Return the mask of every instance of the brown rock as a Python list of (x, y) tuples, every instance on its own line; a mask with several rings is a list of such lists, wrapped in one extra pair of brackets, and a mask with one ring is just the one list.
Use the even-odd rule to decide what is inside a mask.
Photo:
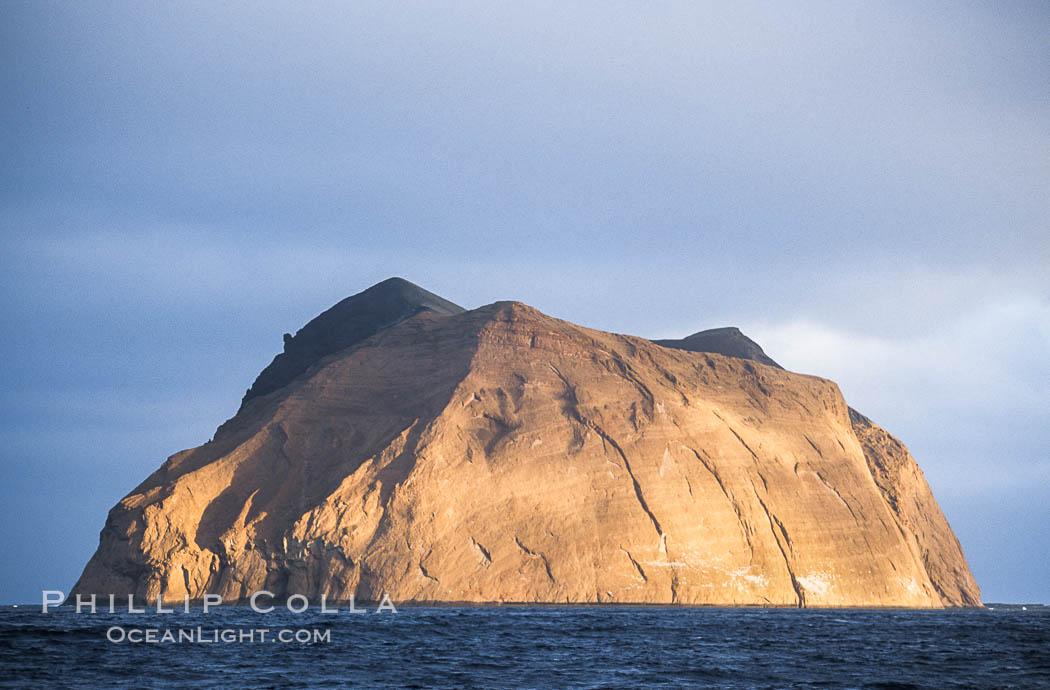
[(98, 546), (73, 592), (178, 600), (215, 592), (232, 601), (263, 589), (282, 595), (300, 593), (312, 598), (376, 600), (387, 592), (395, 601), (636, 602), (737, 605), (933, 607), (979, 605), (979, 592), (954, 536), (913, 459), (895, 438), (848, 408), (835, 383), (742, 359), (663, 347), (641, 338), (604, 333), (552, 318), (520, 303), (501, 302), (460, 314), (423, 310), (313, 363), (284, 387), (246, 399), (240, 411), (205, 445), (174, 455), (111, 511)]

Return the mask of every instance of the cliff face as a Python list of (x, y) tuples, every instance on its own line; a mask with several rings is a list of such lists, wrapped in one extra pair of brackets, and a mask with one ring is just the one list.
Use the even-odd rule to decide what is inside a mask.
[(740, 605), (923, 607), (977, 605), (980, 595), (959, 547), (918, 468), (899, 441), (847, 407), (835, 383), (738, 358), (666, 348), (640, 338), (597, 332), (546, 316), (523, 304), (508, 302), (448, 315), (425, 309), (317, 361), (280, 389), (250, 398), (209, 444), (176, 454), (111, 510), (100, 543), (73, 592), (180, 600), (213, 592), (234, 600), (258, 591), (369, 601), (388, 593), (396, 601), (647, 602)]

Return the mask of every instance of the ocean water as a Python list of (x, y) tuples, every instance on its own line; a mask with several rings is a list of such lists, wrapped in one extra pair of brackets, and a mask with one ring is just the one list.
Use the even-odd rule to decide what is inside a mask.
[[(571, 688), (729, 687), (738, 688), (945, 688), (1050, 687), (1050, 610), (1010, 608), (943, 611), (739, 609), (628, 607), (401, 607), (398, 612), (321, 614), (317, 608), (296, 615), (281, 607), (265, 615), (240, 606), (172, 614), (77, 614), (67, 607), (42, 615), (39, 606), (14, 608), (0, 609), (0, 686), (72, 688), (264, 687)], [(205, 639), (253, 630), (254, 641), (110, 642), (107, 637), (146, 635), (148, 630), (198, 635)], [(274, 639), (284, 629), (290, 643)]]

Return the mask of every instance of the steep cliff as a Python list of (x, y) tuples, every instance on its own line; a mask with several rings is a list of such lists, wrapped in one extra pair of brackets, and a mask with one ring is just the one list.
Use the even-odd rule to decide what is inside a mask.
[(280, 388), (251, 397), (210, 443), (174, 455), (110, 511), (98, 548), (73, 591), (179, 600), (214, 592), (231, 601), (260, 590), (318, 598), (370, 600), (388, 593), (395, 601), (644, 602), (735, 605), (931, 607), (977, 605), (980, 595), (957, 542), (916, 465), (899, 441), (847, 407), (835, 383), (737, 357), (667, 348), (640, 338), (595, 331), (549, 317), (521, 303), (501, 302), (467, 312), (421, 309), (340, 350), (322, 354)]

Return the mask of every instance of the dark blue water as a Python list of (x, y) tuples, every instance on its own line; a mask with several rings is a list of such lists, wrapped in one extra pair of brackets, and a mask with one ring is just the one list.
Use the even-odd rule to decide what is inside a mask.
[[(1050, 687), (1050, 613), (1044, 610), (880, 611), (602, 607), (461, 607), (401, 608), (398, 613), (321, 615), (316, 609), (297, 615), (282, 609), (263, 615), (238, 606), (188, 614), (76, 614), (67, 608), (43, 616), (36, 607), (0, 610), (0, 684), (33, 687), (451, 687), (599, 688), (713, 686), (724, 687), (941, 688)], [(268, 629), (270, 637), (283, 630), (329, 631), (330, 641), (288, 642), (277, 641), (122, 643), (106, 641), (111, 625), (129, 630), (192, 630), (201, 627), (206, 639), (218, 630)]]

